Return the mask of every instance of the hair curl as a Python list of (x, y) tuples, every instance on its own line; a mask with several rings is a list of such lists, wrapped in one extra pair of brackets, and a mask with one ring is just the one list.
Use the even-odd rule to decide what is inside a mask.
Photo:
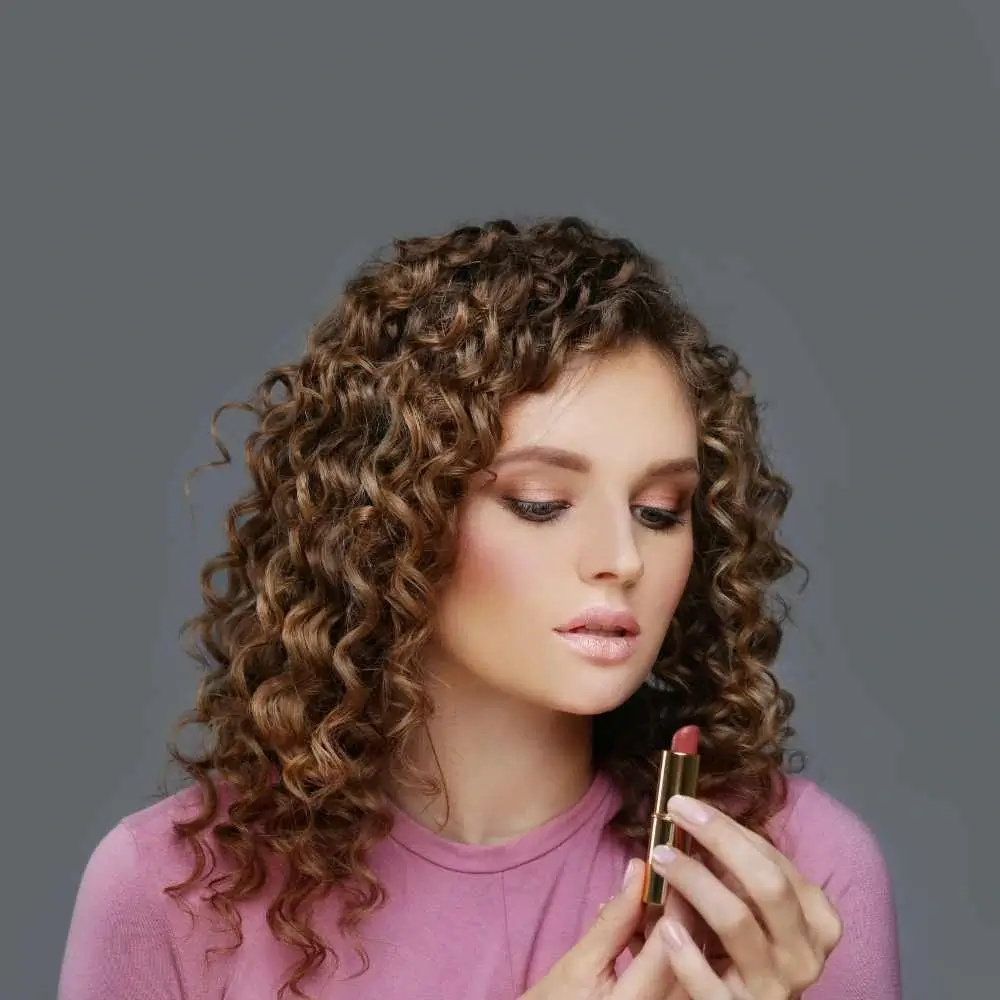
[[(238, 904), (263, 889), (267, 858), (282, 863), (282, 883), (267, 912), (271, 932), (303, 953), (283, 989), (300, 996), (303, 978), (334, 954), (309, 925), (308, 905), (333, 890), (344, 900), (340, 926), (348, 939), (385, 896), (367, 862), (371, 848), (392, 828), (383, 792), (386, 772), (407, 779), (407, 747), (433, 708), (421, 678), (421, 652), (431, 635), (434, 593), (454, 562), (457, 512), (472, 473), (488, 467), (501, 439), (501, 412), (516, 395), (547, 389), (571, 360), (649, 342), (675, 361), (696, 410), (703, 477), (693, 510), (695, 553), (690, 579), (656, 664), (654, 683), (594, 722), (594, 761), (614, 778), (625, 801), (612, 826), (625, 837), (643, 837), (657, 752), (678, 724), (697, 723), (703, 730), (702, 794), (721, 799), (740, 821), (759, 832), (785, 799), (784, 764), (793, 701), (771, 674), (788, 608), (772, 587), (797, 564), (776, 534), (791, 491), (769, 464), (760, 442), (757, 406), (735, 352), (713, 343), (654, 262), (625, 239), (612, 238), (575, 217), (519, 227), (506, 220), (459, 228), (443, 236), (395, 241), (391, 259), (373, 258), (349, 281), (336, 307), (313, 328), (302, 360), (270, 370), (248, 402), (223, 405), (212, 420), (222, 465), (231, 459), (216, 433), (217, 417), (230, 408), (249, 410), (257, 421), (244, 446), (252, 487), (230, 508), (226, 520), (227, 549), (202, 567), (203, 611), (184, 624), (204, 669), (194, 708), (177, 725), (201, 724), (210, 736), (200, 753), (184, 754), (171, 742), (170, 756), (202, 789), (200, 815), (174, 827), (194, 853), (194, 869), (186, 881), (166, 890), (176, 897), (203, 878), (210, 854), (202, 836), (210, 829), (231, 870), (210, 880), (208, 900), (243, 943)], [(220, 787), (226, 785), (228, 806), (220, 815)]]

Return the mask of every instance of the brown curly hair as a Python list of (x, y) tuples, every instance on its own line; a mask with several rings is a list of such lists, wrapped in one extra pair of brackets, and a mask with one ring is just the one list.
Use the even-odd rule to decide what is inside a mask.
[[(619, 708), (594, 720), (594, 763), (612, 776), (624, 800), (612, 826), (625, 838), (643, 838), (654, 773), (653, 758), (679, 724), (697, 723), (703, 734), (701, 794), (719, 799), (744, 824), (761, 832), (787, 795), (783, 776), (792, 700), (771, 674), (789, 607), (772, 586), (797, 564), (776, 536), (790, 488), (770, 467), (759, 438), (758, 408), (734, 351), (712, 343), (653, 259), (577, 218), (518, 225), (503, 219), (430, 238), (397, 240), (392, 254), (372, 259), (349, 281), (336, 307), (315, 325), (302, 360), (270, 370), (248, 402), (220, 407), (211, 428), (224, 465), (231, 457), (216, 433), (216, 420), (228, 408), (249, 410), (257, 421), (244, 446), (252, 487), (227, 512), (227, 548), (202, 569), (203, 611), (184, 625), (205, 670), (194, 707), (177, 726), (203, 725), (209, 737), (200, 753), (169, 752), (202, 790), (200, 815), (174, 827), (195, 855), (188, 880), (167, 890), (175, 898), (203, 878), (209, 854), (203, 836), (210, 828), (231, 869), (209, 880), (209, 902), (243, 942), (238, 904), (263, 889), (268, 858), (282, 864), (282, 883), (267, 913), (272, 933), (303, 952), (283, 990), (302, 996), (300, 981), (335, 952), (311, 929), (308, 904), (334, 890), (344, 901), (340, 928), (350, 941), (362, 920), (384, 901), (385, 892), (366, 863), (372, 847), (392, 828), (384, 791), (387, 773), (435, 785), (434, 776), (407, 774), (407, 747), (433, 709), (421, 676), (421, 652), (432, 633), (434, 594), (454, 563), (457, 513), (472, 474), (489, 467), (499, 445), (503, 407), (521, 393), (543, 391), (580, 355), (601, 356), (643, 341), (673, 359), (690, 394), (698, 420), (702, 479), (693, 510), (695, 554), (691, 576), (654, 669), (654, 679)], [(227, 787), (228, 810), (220, 810), (220, 787)]]

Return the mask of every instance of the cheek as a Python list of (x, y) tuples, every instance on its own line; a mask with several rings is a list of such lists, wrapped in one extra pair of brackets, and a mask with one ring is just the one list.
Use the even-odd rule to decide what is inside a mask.
[(503, 512), (473, 509), (461, 524), (456, 572), (453, 581), (455, 596), (467, 600), (474, 597), (477, 602), (488, 598), (494, 601), (513, 600), (539, 572), (539, 552), (536, 546), (525, 545), (523, 540), (503, 516)]
[(674, 541), (679, 542), (678, 547), (659, 563), (655, 571), (651, 576), (649, 592), (654, 595), (659, 606), (658, 611), (666, 617), (672, 616), (686, 588), (693, 561), (693, 538), (688, 536), (684, 538), (677, 537)]

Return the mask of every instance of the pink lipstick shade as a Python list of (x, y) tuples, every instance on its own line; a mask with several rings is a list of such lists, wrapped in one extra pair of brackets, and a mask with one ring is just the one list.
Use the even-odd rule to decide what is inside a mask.
[(612, 664), (624, 662), (632, 656), (638, 642), (634, 635), (615, 636), (588, 632), (556, 632), (560, 639), (581, 656), (596, 663)]
[(612, 664), (625, 662), (634, 654), (640, 629), (637, 621), (629, 611), (608, 606), (596, 606), (587, 609), (555, 630), (560, 639), (582, 657), (596, 663)]
[(697, 756), (699, 749), (700, 732), (697, 726), (689, 725), (676, 731), (671, 742), (671, 752)]
[(616, 609), (609, 606), (595, 606), (587, 609), (566, 623), (557, 628), (558, 633), (566, 633), (574, 631), (605, 632), (626, 635), (637, 635), (640, 630), (638, 623), (633, 615), (625, 609)]

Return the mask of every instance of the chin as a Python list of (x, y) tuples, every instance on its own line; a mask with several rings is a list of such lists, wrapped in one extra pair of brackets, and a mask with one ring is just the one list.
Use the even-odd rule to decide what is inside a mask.
[(637, 676), (634, 671), (626, 670), (616, 674), (614, 668), (600, 667), (600, 675), (570, 680), (560, 690), (551, 692), (550, 706), (557, 710), (569, 714), (584, 716), (598, 716), (614, 710), (626, 702), (641, 686), (649, 671), (647, 669)]

